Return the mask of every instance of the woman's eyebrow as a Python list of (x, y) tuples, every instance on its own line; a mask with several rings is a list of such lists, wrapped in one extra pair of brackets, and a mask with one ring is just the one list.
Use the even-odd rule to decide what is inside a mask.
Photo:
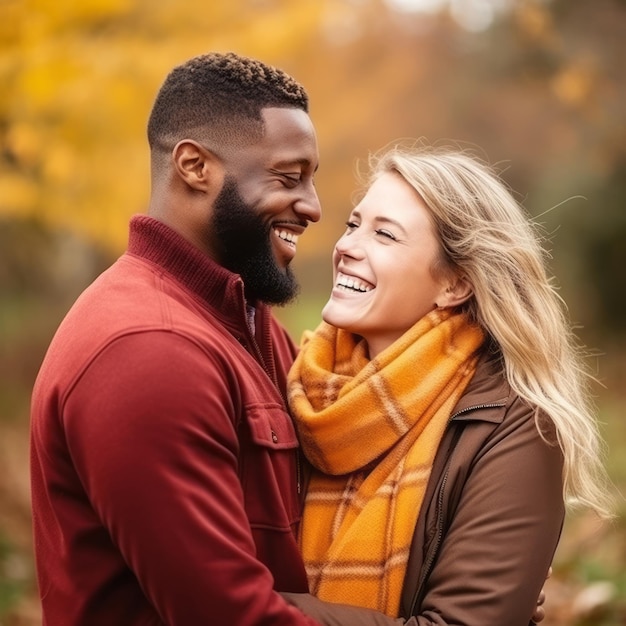
[(406, 235), (408, 234), (404, 226), (398, 221), (390, 217), (384, 216), (376, 216), (374, 219), (375, 222), (381, 224), (387, 224), (396, 226), (399, 229)]

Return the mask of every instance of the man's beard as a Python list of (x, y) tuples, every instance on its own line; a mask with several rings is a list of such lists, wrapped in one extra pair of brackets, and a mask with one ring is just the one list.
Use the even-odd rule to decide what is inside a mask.
[(270, 304), (283, 305), (294, 299), (298, 292), (299, 287), (290, 267), (282, 269), (277, 265), (270, 242), (271, 228), (243, 199), (239, 193), (235, 180), (231, 177), (226, 177), (221, 191), (215, 201), (213, 217), (211, 226), (214, 230), (220, 263), (226, 268), (242, 277), (247, 300), (258, 300)]

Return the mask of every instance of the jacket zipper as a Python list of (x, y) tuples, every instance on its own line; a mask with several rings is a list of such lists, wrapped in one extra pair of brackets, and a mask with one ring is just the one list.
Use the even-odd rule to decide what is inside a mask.
[(297, 485), (297, 494), (300, 495), (301, 493), (301, 465), (300, 452), (298, 447), (296, 450), (296, 463)]
[(496, 403), (490, 403), (475, 405), (470, 406), (458, 411), (451, 416), (448, 423), (450, 422), (460, 415), (471, 411), (488, 408), (498, 408), (503, 407), (507, 404), (504, 402), (498, 402)]
[[(443, 527), (444, 517), (443, 513), (444, 493), (447, 485), (450, 466), (458, 438), (447, 462), (438, 495), (437, 506), (437, 535), (434, 544), (429, 551), (428, 557), (422, 569), (422, 575), (416, 590), (414, 594), (410, 609), (410, 616), (416, 615), (415, 609), (423, 587), (430, 574), (443, 537)], [(475, 410), (490, 408), (497, 408), (505, 406), (504, 402), (499, 403), (489, 403), (471, 406), (456, 412), (448, 419), (448, 425), (457, 417), (462, 414)]]
[(429, 552), (428, 558), (422, 570), (422, 574), (411, 604), (410, 611), (411, 616), (415, 615), (415, 609), (423, 587), (431, 572), (432, 567), (442, 539), (443, 533), (443, 496), (447, 482), (450, 462), (449, 460), (444, 474), (438, 497), (437, 536), (434, 545)]

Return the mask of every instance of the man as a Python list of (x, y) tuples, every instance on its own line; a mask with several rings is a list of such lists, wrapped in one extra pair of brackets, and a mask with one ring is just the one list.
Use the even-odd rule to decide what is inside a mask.
[(128, 251), (84, 292), (61, 325), (49, 349), (35, 385), (32, 408), (32, 491), (36, 558), (44, 625), (55, 626), (314, 624), (275, 592), (308, 590), (294, 532), (299, 516), (297, 439), (284, 402), (285, 376), (296, 351), (288, 336), (271, 316), (267, 303), (282, 304), (294, 296), (297, 286), (289, 266), (295, 254), (298, 237), (321, 215), (313, 178), (318, 162), (318, 148), (304, 89), (287, 75), (261, 63), (231, 54), (211, 54), (191, 60), (170, 72), (156, 99), (148, 124), (153, 186), (147, 215), (132, 218)]
[[(313, 181), (319, 153), (304, 89), (286, 74), (259, 62), (232, 54), (209, 54), (192, 59), (171, 71), (157, 95), (148, 125), (152, 175), (148, 214), (132, 218), (127, 252), (82, 294), (58, 329), (42, 365), (33, 391), (31, 437), (32, 497), (36, 559), (44, 626), (179, 626), (316, 625), (277, 592), (306, 593), (308, 584), (294, 534), (300, 513), (300, 478), (296, 435), (285, 405), (285, 378), (296, 350), (267, 305), (287, 303), (298, 289), (290, 267), (300, 234), (321, 216)], [(323, 624), (391, 624), (397, 621), (369, 611), (316, 603), (311, 608)]]

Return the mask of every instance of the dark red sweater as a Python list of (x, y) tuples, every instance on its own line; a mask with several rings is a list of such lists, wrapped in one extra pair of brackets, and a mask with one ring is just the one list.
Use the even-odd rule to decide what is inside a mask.
[(315, 624), (296, 609), (287, 605), (275, 591), (306, 591), (307, 584), (293, 531), (300, 516), (296, 483), (296, 435), (284, 403), (285, 376), (294, 356), (294, 345), (265, 306), (256, 312), (256, 340), (248, 330), (242, 280), (215, 264), (168, 227), (145, 215), (132, 219), (128, 251), (83, 293), (59, 328), (46, 356), (35, 385), (32, 406), (32, 494), (36, 559), (45, 626), (219, 626)]

